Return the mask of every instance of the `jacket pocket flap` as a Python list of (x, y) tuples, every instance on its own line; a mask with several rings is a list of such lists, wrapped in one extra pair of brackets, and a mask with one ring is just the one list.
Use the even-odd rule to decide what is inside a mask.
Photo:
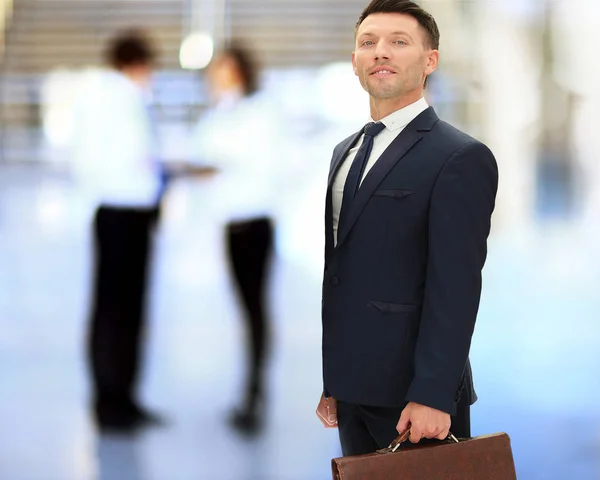
[(369, 301), (368, 304), (374, 307), (380, 311), (384, 313), (407, 313), (415, 311), (417, 309), (417, 305), (413, 304), (398, 304), (386, 302), (374, 301)]
[(380, 196), (394, 198), (399, 199), (407, 197), (413, 195), (414, 193), (413, 191), (400, 189), (389, 189), (385, 190), (377, 190), (372, 194), (375, 196)]

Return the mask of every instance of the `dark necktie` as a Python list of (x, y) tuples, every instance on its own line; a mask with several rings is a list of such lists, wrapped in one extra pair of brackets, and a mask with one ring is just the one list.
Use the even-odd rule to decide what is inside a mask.
[(364, 138), (349, 171), (344, 187), (341, 210), (338, 225), (338, 231), (340, 230), (342, 221), (347, 215), (351, 204), (357, 192), (370, 155), (372, 150), (374, 137), (382, 131), (386, 126), (380, 122), (370, 122), (364, 126), (363, 130), (364, 134)]

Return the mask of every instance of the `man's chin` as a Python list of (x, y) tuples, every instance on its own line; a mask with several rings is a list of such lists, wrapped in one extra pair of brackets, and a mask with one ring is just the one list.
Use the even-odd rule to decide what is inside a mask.
[(372, 98), (384, 100), (382, 99), (388, 99), (395, 98), (401, 95), (401, 91), (397, 89), (392, 89), (370, 88), (369, 93)]

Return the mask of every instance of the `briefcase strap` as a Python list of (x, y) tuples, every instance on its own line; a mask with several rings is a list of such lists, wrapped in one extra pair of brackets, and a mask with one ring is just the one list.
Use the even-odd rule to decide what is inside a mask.
[[(410, 427), (410, 423), (407, 428), (392, 442), (386, 451), (395, 452), (399, 448), (401, 444), (409, 439), (410, 435), (410, 431), (411, 425)], [(450, 431), (446, 439), (459, 444), (459, 441)]]

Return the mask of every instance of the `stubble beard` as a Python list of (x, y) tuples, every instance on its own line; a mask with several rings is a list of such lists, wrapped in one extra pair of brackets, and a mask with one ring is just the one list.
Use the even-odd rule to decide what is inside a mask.
[(419, 75), (417, 71), (411, 71), (399, 73), (397, 69), (397, 73), (387, 80), (374, 78), (370, 78), (369, 74), (365, 72), (361, 82), (363, 87), (372, 98), (380, 100), (398, 98), (419, 87)]
[(371, 85), (367, 84), (367, 91), (372, 98), (379, 99), (386, 99), (395, 98), (400, 96), (404, 93), (404, 89), (402, 85), (395, 83), (396, 84), (382, 85)]
[(379, 99), (388, 99), (400, 96), (405, 92), (405, 87), (404, 83), (397, 73), (394, 76), (393, 81), (389, 81), (390, 79), (382, 81), (376, 78), (370, 78), (367, 73), (363, 79), (363, 87), (372, 98)]

